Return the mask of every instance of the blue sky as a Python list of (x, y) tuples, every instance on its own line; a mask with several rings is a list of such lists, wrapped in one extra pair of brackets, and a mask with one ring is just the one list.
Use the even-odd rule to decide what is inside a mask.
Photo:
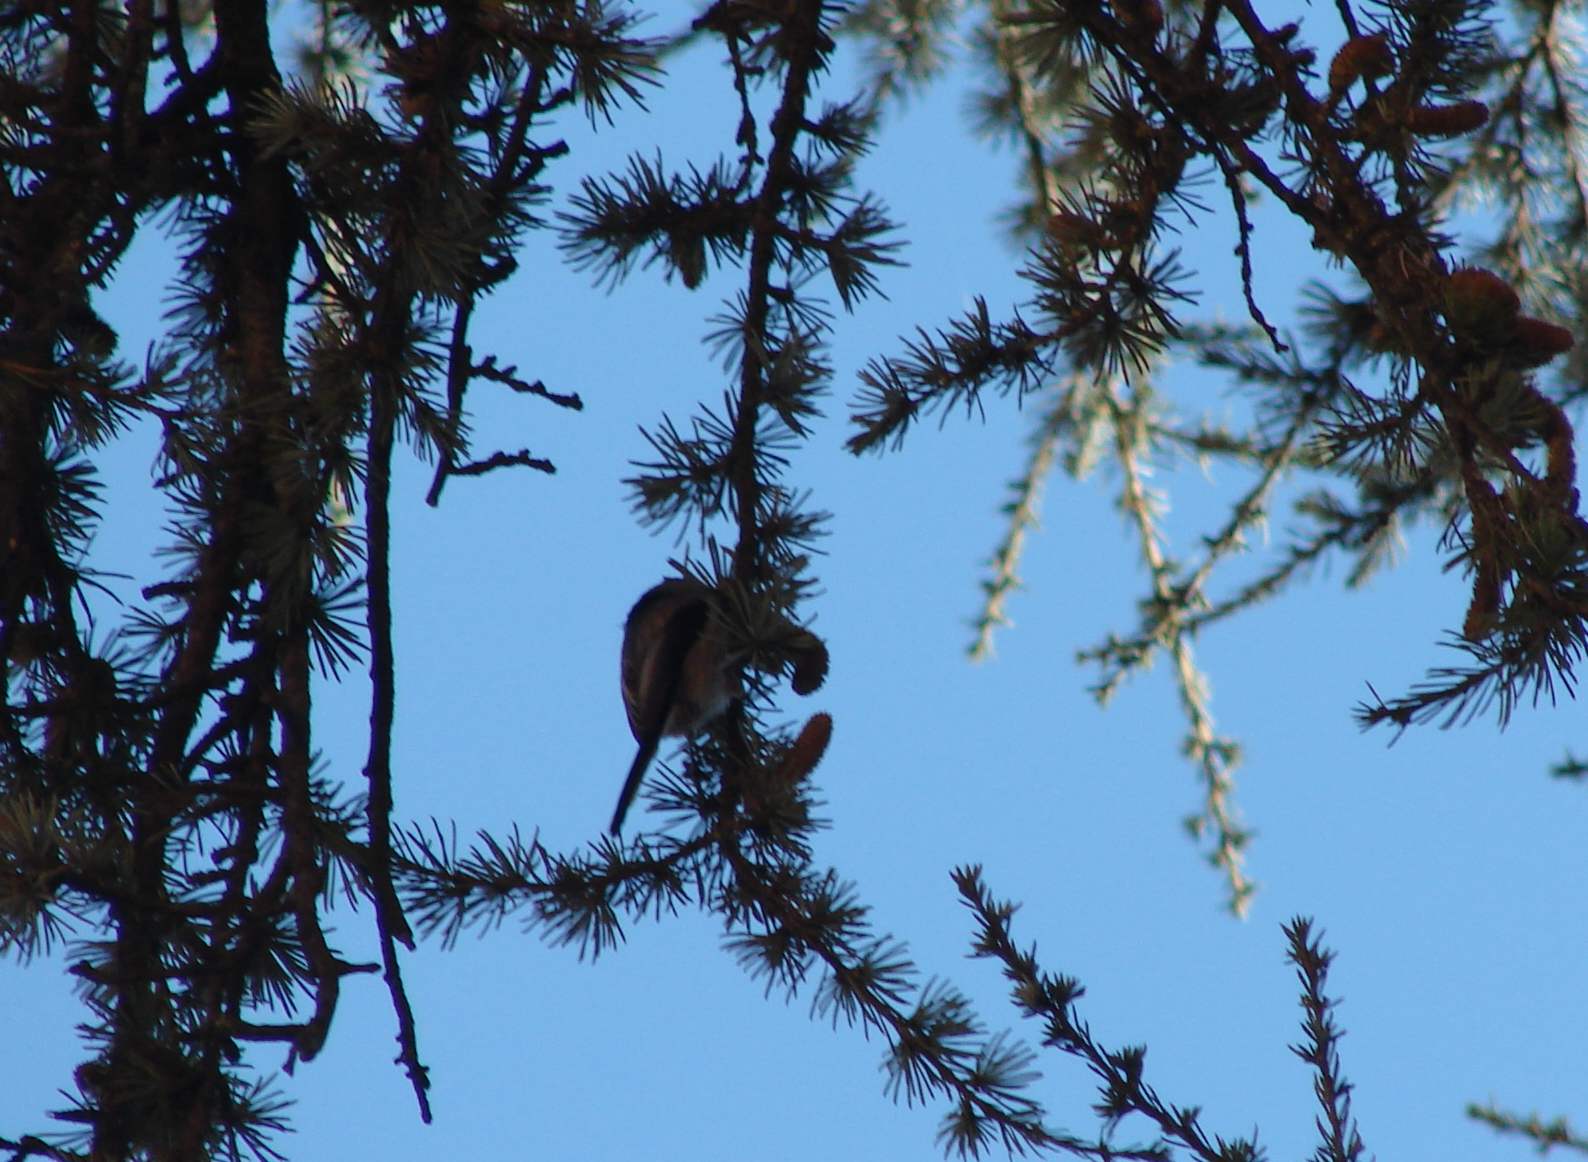
[[(1439, 640), (1466, 608), (1462, 579), (1444, 573), (1431, 528), (1412, 530), (1401, 566), (1348, 595), (1341, 561), (1280, 600), (1212, 630), (1197, 643), (1221, 729), (1245, 744), (1237, 804), (1256, 833), (1248, 868), (1262, 886), (1244, 923), (1224, 912), (1222, 884), (1180, 830), (1200, 792), (1178, 749), (1184, 727), (1166, 664), (1130, 683), (1106, 711), (1092, 702), (1074, 652), (1132, 624), (1147, 587), (1108, 466), (1084, 483), (1051, 479), (995, 660), (965, 659), (984, 561), (1002, 534), (998, 509), (1022, 461), (1032, 412), (992, 398), (984, 417), (916, 429), (901, 453), (855, 460), (841, 449), (858, 368), (918, 325), (941, 326), (984, 294), (996, 312), (1025, 296), (997, 223), (1018, 160), (968, 138), (962, 73), (906, 106), (859, 174), (902, 221), (907, 266), (881, 272), (885, 295), (836, 320), (828, 412), (790, 471), (833, 516), (811, 611), (833, 654), (828, 685), (779, 709), (792, 720), (823, 709), (835, 718), (833, 744), (814, 776), (831, 822), (816, 857), (856, 883), (878, 927), (906, 940), (924, 976), (948, 978), (975, 997), (984, 1022), (1027, 1039), (992, 964), (966, 960), (971, 928), (947, 875), (957, 863), (981, 863), (994, 893), (1023, 901), (1015, 934), (1088, 988), (1080, 1010), (1105, 1044), (1148, 1044), (1147, 1078), (1168, 1101), (1201, 1107), (1210, 1132), (1258, 1135), (1275, 1159), (1305, 1156), (1315, 1147), (1310, 1073), (1289, 1051), (1301, 1015), (1279, 925), (1297, 913), (1313, 916), (1340, 955), (1330, 982), (1363, 1136), (1377, 1157), (1526, 1158), (1530, 1151), (1462, 1118), (1467, 1100), (1584, 1116), (1585, 791), (1545, 773), (1583, 734), (1576, 704), (1520, 711), (1510, 726), (1360, 734), (1349, 713), (1372, 684), (1389, 695), (1447, 659)], [(395, 758), (399, 815), (503, 833), (515, 825), (561, 851), (597, 839), (633, 751), (617, 692), (618, 640), (627, 606), (692, 544), (636, 525), (621, 481), (648, 452), (639, 428), (720, 400), (726, 380), (701, 338), (736, 282), (729, 271), (692, 293), (643, 271), (608, 296), (564, 268), (548, 235), (525, 249), (522, 274), (479, 313), (474, 344), (586, 403), (577, 415), (475, 388), (477, 447), (528, 448), (559, 468), (451, 482), (439, 511), (423, 506), (429, 466), (406, 461), (396, 475), (394, 566), (399, 694)], [(883, 1097), (882, 1044), (808, 1016), (808, 994), (788, 1004), (739, 971), (712, 917), (689, 914), (629, 926), (625, 945), (591, 965), (509, 925), (447, 951), (430, 942), (405, 962), (437, 1119), (421, 1127), (394, 1056), (393, 1022), (378, 978), (350, 981), (325, 1054), (280, 1082), (298, 1132), (281, 1144), (292, 1159), (473, 1157), (725, 1159), (932, 1157), (940, 1107), (910, 1110)], [(671, 64), (677, 83), (596, 136), (570, 125), (573, 157), (553, 175), (561, 199), (579, 175), (617, 169), (633, 151), (704, 165), (731, 135), (732, 91), (709, 46)], [(60, 960), (0, 964), (10, 1042), (29, 1052), (0, 1055), (0, 1132), (39, 1131), (81, 1056), (72, 1031), (80, 1016)], [(147, 577), (162, 518), (148, 480), (153, 434), (137, 431), (106, 457), (113, 508), (94, 546), (101, 567)], [(153, 235), (129, 259), (104, 304), (132, 357), (157, 335), (169, 260)], [(1187, 554), (1248, 480), (1227, 468), (1160, 465), (1174, 543)], [(1298, 231), (1263, 217), (1255, 289), (1276, 318), (1294, 312), (1303, 280), (1325, 272)], [(1242, 317), (1231, 238), (1217, 214), (1180, 237), (1206, 292), (1188, 318)], [(368, 686), (358, 678), (318, 692), (315, 729), (332, 769), (353, 780), (362, 766)], [(1095, 1093), (1083, 1066), (1044, 1053), (1037, 1093), (1060, 1128), (1090, 1134)], [(1218, 378), (1177, 366), (1158, 378), (1184, 416), (1239, 416), (1245, 401)], [(373, 957), (370, 914), (341, 911), (335, 924), (349, 958)], [(827, 100), (847, 98), (856, 75), (845, 63), (822, 89)]]

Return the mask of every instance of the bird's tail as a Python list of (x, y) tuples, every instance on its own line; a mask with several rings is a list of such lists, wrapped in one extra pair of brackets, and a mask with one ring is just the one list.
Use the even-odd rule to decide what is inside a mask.
[(620, 834), (623, 823), (631, 803), (638, 791), (644, 775), (658, 748), (660, 739), (655, 738), (642, 742), (627, 776), (610, 825), (610, 832), (615, 835)]

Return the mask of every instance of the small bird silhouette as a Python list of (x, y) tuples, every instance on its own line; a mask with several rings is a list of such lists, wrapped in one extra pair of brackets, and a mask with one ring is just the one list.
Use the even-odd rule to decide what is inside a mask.
[(692, 578), (670, 578), (649, 589), (633, 606), (626, 619), (621, 659), (622, 694), (631, 730), (640, 747), (626, 778), (610, 827), (612, 834), (620, 833), (625, 816), (663, 737), (695, 735), (727, 708), (737, 691), (736, 673), (714, 616), (718, 595), (712, 587)]

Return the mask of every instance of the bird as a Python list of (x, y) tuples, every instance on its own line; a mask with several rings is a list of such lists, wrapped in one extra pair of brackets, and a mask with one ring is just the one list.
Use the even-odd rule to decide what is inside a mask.
[(695, 578), (669, 578), (652, 587), (637, 600), (626, 618), (621, 656), (621, 690), (629, 724), (638, 746), (609, 827), (612, 834), (620, 834), (625, 815), (664, 736), (694, 736), (727, 708), (738, 691), (737, 670), (723, 642), (722, 627), (715, 617), (717, 590)]

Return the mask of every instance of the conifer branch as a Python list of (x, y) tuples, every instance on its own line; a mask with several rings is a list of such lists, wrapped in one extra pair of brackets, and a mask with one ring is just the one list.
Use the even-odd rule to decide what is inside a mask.
[(1314, 1091), (1322, 1111), (1315, 1122), (1322, 1141), (1312, 1156), (1316, 1162), (1354, 1162), (1362, 1156), (1365, 1148), (1351, 1110), (1352, 1085), (1343, 1077), (1337, 1048), (1342, 1035), (1333, 1018), (1335, 1003), (1324, 993), (1328, 971), (1334, 956), (1312, 933), (1310, 920), (1297, 916), (1284, 927), (1290, 947), (1286, 958), (1295, 965), (1302, 988), (1304, 1042), (1291, 1048), (1294, 1053), (1315, 1070)]
[(1573, 1130), (1565, 1117), (1557, 1117), (1547, 1121), (1537, 1113), (1522, 1115), (1503, 1110), (1492, 1102), (1467, 1104), (1466, 1113), (1469, 1118), (1487, 1124), (1503, 1135), (1513, 1135), (1525, 1138), (1535, 1144), (1540, 1155), (1547, 1155), (1556, 1147), (1588, 1156), (1588, 1137)]
[(1199, 1108), (1165, 1102), (1145, 1079), (1145, 1046), (1110, 1050), (1097, 1041), (1076, 1007), (1085, 990), (1076, 979), (1043, 972), (1033, 949), (1020, 950), (1014, 943), (1010, 925), (1017, 906), (990, 897), (978, 866), (956, 868), (953, 877), (961, 899), (977, 921), (972, 955), (998, 961), (1010, 986), (1012, 1001), (1022, 1015), (1042, 1021), (1044, 1045), (1083, 1061), (1097, 1080), (1099, 1099), (1095, 1106), (1110, 1130), (1132, 1113), (1146, 1117), (1161, 1135), (1152, 1145), (1124, 1150), (1099, 1142), (1105, 1156), (1169, 1159), (1169, 1143), (1177, 1143), (1207, 1162), (1259, 1158), (1255, 1140), (1211, 1138), (1202, 1126)]
[(1018, 574), (1018, 566), (1027, 531), (1037, 525), (1040, 490), (1052, 469), (1063, 429), (1074, 422), (1073, 397), (1080, 386), (1073, 380), (1064, 389), (1055, 391), (1047, 406), (1045, 418), (1032, 438), (1029, 458), (1019, 478), (1011, 484), (1012, 499), (1004, 506), (1009, 522), (1004, 538), (995, 551), (991, 562), (993, 575), (981, 583), (986, 598), (974, 621), (975, 636), (968, 652), (973, 660), (981, 661), (992, 657), (993, 635), (998, 628), (1011, 624), (1006, 608), (1008, 601), (1021, 584)]
[[(464, 401), (444, 417), (427, 395), (439, 365), (432, 339), (451, 303), (460, 367), (522, 393), (573, 404), (467, 348), (472, 298), (505, 278), (541, 165), (563, 150), (526, 144), (528, 119), (577, 96), (598, 113), (647, 74), (649, 57), (622, 14), (453, 9), (442, 18), (360, 26), (366, 12), (320, 28), (321, 53), (380, 51), (395, 76), (389, 108), (328, 66), (319, 87), (282, 83), (262, 4), (223, 0), (209, 38), (188, 40), (194, 9), (133, 3), (121, 16), (43, 5), (0, 27), (0, 105), (10, 131), (0, 145), (4, 287), (33, 287), (26, 300), (0, 292), (6, 328), (0, 399), (0, 535), (11, 554), (0, 574), (0, 643), (7, 699), (0, 720), (0, 828), (8, 860), (31, 851), (0, 895), (0, 946), (25, 957), (75, 932), (85, 941), (71, 968), (85, 991), (85, 1053), (55, 1156), (194, 1158), (270, 1150), (285, 1125), (281, 1098), (241, 1073), (244, 1043), (282, 1044), (290, 1067), (322, 1050), (347, 976), (371, 971), (338, 952), (323, 914), (334, 895), (372, 900), (404, 1066), (426, 1113), (425, 1076), (394, 944), (409, 939), (391, 877), (393, 669), (388, 561), (391, 462), (399, 434), (455, 457)], [(161, 423), (158, 483), (171, 505), (170, 575), (145, 587), (118, 637), (74, 616), (100, 584), (85, 563), (86, 538), (101, 510), (92, 454), (138, 412)], [(184, 245), (169, 337), (139, 378), (111, 358), (116, 336), (88, 305), (141, 224), (164, 209)], [(345, 800), (314, 767), (312, 690), (359, 656), (368, 632), (374, 690), (368, 799)], [(528, 59), (579, 83), (516, 101)], [(362, 533), (351, 515), (363, 499), (371, 503)], [(293, 296), (292, 279), (308, 271), (308, 290)], [(151, 70), (171, 83), (152, 95)]]
[[(1397, 3), (1367, 23), (1339, 4), (1351, 37), (1327, 68), (1327, 92), (1299, 25), (1269, 26), (1250, 3), (1232, 2), (1174, 20), (1158, 4), (1042, 5), (1001, 13), (988, 38), (1000, 79), (985, 107), (986, 124), (1016, 135), (1044, 229), (1025, 274), (1036, 290), (1030, 321), (1007, 333), (985, 316), (907, 343), (903, 357), (873, 360), (863, 373), (851, 451), (896, 446), (919, 414), (959, 402), (975, 410), (989, 381), (1024, 395), (1061, 353), (1080, 370), (1142, 378), (1168, 335), (1247, 382), (1274, 388), (1258, 405), (1282, 426), (1276, 446), (1270, 419), (1207, 449), (1252, 462), (1259, 476), (1189, 572), (1142, 556), (1154, 589), (1145, 630), (1081, 655), (1105, 661), (1104, 694), (1155, 650), (1277, 594), (1311, 562), (1336, 548), (1355, 554), (1351, 585), (1387, 558), (1403, 516), (1454, 521), (1452, 541), (1473, 588), (1457, 644), (1470, 661), (1437, 670), (1409, 695), (1360, 707), (1362, 723), (1456, 722), (1494, 706), (1502, 723), (1519, 702), (1569, 692), (1588, 637), (1588, 531), (1573, 483), (1575, 434), (1561, 401), (1541, 388), (1532, 371), (1573, 347), (1571, 329), (1520, 313), (1522, 295), (1576, 318), (1588, 296), (1550, 292), (1525, 269), (1544, 262), (1531, 182), (1563, 181), (1561, 237), (1576, 237), (1588, 198), (1572, 143), (1579, 100), (1553, 5), (1521, 21), (1520, 47), (1493, 54), (1480, 16), (1464, 7)], [(1169, 311), (1182, 294), (1174, 261), (1151, 253), (1171, 211), (1195, 219), (1202, 207), (1180, 187), (1194, 158), (1216, 165), (1231, 201), (1246, 310), (1272, 349), (1268, 358), (1207, 332), (1183, 331)], [(1255, 293), (1248, 187), (1256, 187), (1312, 231), (1315, 249), (1350, 266), (1368, 287), (1365, 300), (1316, 294), (1307, 336), (1327, 353), (1318, 371), (1293, 358)], [(1301, 469), (1346, 479), (1360, 496), (1354, 506), (1323, 489), (1308, 490), (1297, 511), (1314, 528), (1235, 594), (1216, 601), (1205, 592), (1218, 564), (1238, 550), (1279, 484)], [(1507, 272), (1518, 285), (1458, 264), (1430, 208), (1479, 180), (1505, 186)], [(1200, 676), (1182, 653), (1175, 669), (1211, 800), (1196, 826), (1224, 817), (1215, 861), (1231, 862), (1242, 834), (1221, 802), (1234, 747), (1212, 733)], [(1153, 417), (1139, 434), (1116, 431), (1114, 443), (1148, 457), (1168, 442), (1186, 443), (1172, 421)], [(979, 622), (984, 632), (1003, 611), (1015, 564), (1004, 554)], [(1055, 155), (1045, 141), (1066, 101), (1083, 145)], [(1149, 516), (1141, 481), (1126, 486), (1126, 508), (1140, 525)], [(1344, 369), (1367, 363), (1387, 381), (1381, 389), (1347, 381)], [(1493, 77), (1509, 88), (1489, 104), (1471, 97), (1472, 86)], [(1110, 425), (1130, 410), (1104, 391), (1094, 406)], [(1005, 547), (1019, 545), (1030, 510), (1017, 500)], [(1568, 160), (1550, 174), (1538, 141)], [(1067, 442), (1095, 428), (1078, 417)], [(1091, 78), (1090, 93), (1077, 98), (1076, 75)]]

